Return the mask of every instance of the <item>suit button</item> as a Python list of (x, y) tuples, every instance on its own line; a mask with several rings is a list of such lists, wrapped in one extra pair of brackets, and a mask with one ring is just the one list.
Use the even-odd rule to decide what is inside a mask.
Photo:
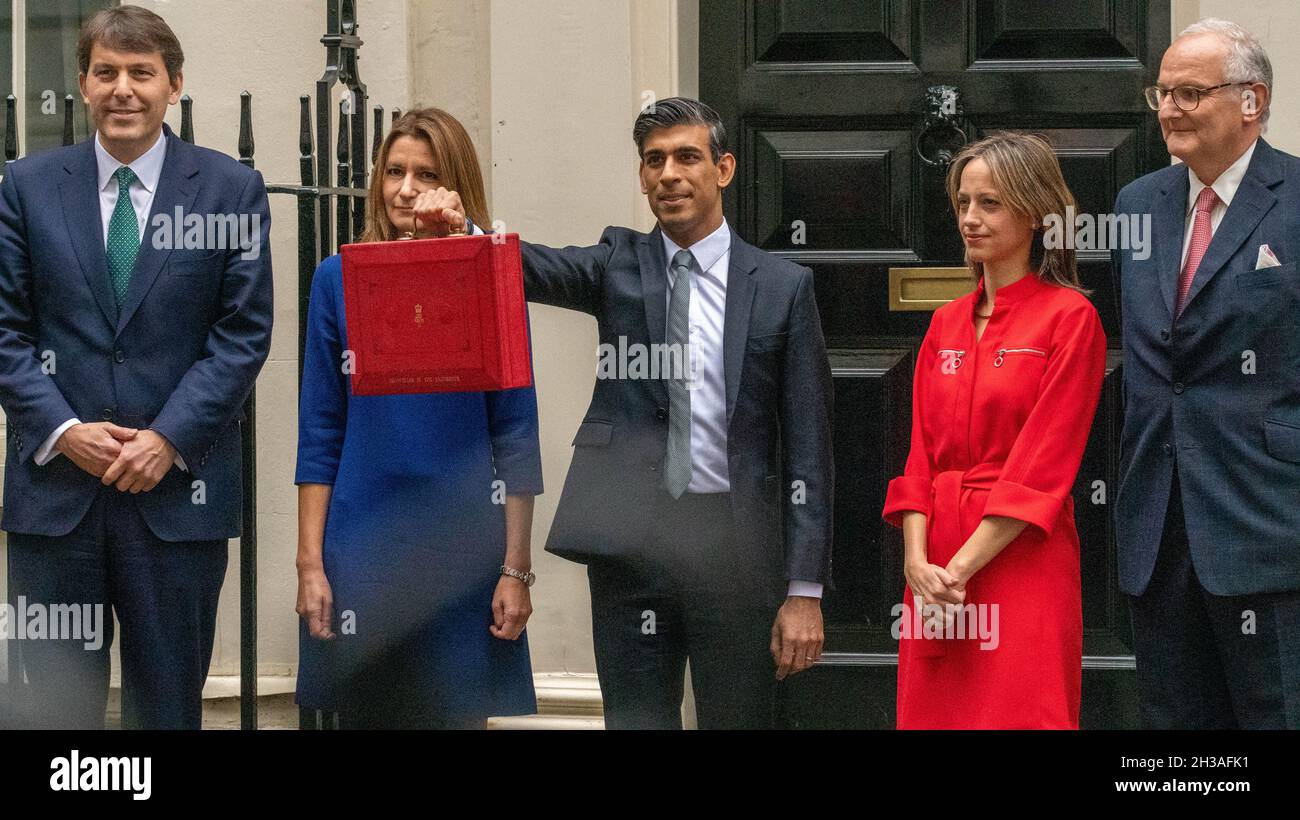
[(1173, 448), (1171, 444), (1164, 444), (1163, 447), (1164, 453), (1169, 456), (1173, 455)]
[(1171, 335), (1169, 329), (1161, 329), (1160, 333), (1160, 337), (1162, 341), (1168, 341)]
[(658, 419), (663, 420), (667, 419), (668, 415), (667, 408), (660, 407), (656, 409), (655, 415)]
[(1182, 382), (1175, 382), (1172, 387), (1174, 394), (1182, 394), (1185, 388)]
[(102, 416), (103, 420), (111, 421), (113, 418), (113, 411), (110, 409), (103, 409)]
[(124, 362), (126, 358), (125, 352), (121, 350), (117, 350), (114, 354), (114, 361), (119, 364)]

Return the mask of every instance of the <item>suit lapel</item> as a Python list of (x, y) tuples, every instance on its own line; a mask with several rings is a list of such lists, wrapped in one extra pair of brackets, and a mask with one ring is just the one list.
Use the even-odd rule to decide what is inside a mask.
[(64, 167), (66, 173), (59, 183), (60, 194), (67, 231), (88, 286), (110, 326), (117, 326), (118, 311), (109, 280), (98, 187), (98, 170), (92, 138), (78, 146), (77, 151), (71, 154)]
[(1274, 151), (1261, 139), (1258, 143), (1246, 172), (1231, 203), (1223, 217), (1197, 270), (1186, 299), (1184, 311), (1210, 280), (1223, 269), (1277, 200), (1270, 188), (1281, 179)]
[(729, 423), (733, 414), (738, 394), (747, 341), (750, 315), (756, 287), (752, 277), (757, 265), (756, 253), (751, 247), (742, 241), (733, 229), (731, 235), (727, 281), (724, 326), (724, 372), (725, 376), (727, 419)]
[(124, 329), (152, 287), (171, 251), (171, 247), (155, 248), (151, 237), (154, 233), (153, 220), (155, 215), (160, 213), (168, 215), (168, 224), (174, 232), (177, 226), (172, 225), (178, 208), (182, 214), (189, 216), (195, 195), (195, 176), (198, 172), (190, 147), (166, 128), (166, 155), (130, 283), (116, 324), (118, 335)]
[(1163, 298), (1169, 317), (1173, 316), (1176, 293), (1182, 265), (1182, 253), (1187, 207), (1187, 200), (1190, 184), (1185, 166), (1177, 166), (1180, 172), (1173, 174), (1171, 184), (1161, 191), (1162, 200), (1155, 216), (1157, 222), (1154, 228), (1158, 258), (1157, 273)]
[[(637, 250), (640, 268), (642, 295), (650, 345), (661, 345), (665, 343), (666, 329), (666, 310), (667, 292), (666, 259), (661, 230), (657, 225), (651, 233), (642, 237), (638, 243)], [(666, 388), (661, 380), (650, 380), (651, 388), (662, 406), (668, 401)], [(651, 352), (661, 348), (651, 347)]]

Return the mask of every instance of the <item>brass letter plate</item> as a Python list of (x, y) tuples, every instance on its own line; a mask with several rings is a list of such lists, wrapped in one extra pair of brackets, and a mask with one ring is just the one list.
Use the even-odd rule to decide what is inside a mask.
[(955, 267), (910, 267), (889, 269), (889, 310), (894, 311), (931, 311), (974, 290), (976, 283), (967, 266)]

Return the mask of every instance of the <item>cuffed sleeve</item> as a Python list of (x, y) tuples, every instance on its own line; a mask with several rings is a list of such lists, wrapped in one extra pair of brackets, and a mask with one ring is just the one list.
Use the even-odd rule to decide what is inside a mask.
[(820, 583), (800, 580), (790, 580), (788, 587), (788, 597), (800, 597), (823, 598), (824, 585)]
[(1059, 515), (1064, 501), (1064, 497), (1032, 488), (1023, 484), (1005, 480), (998, 480), (991, 489), (985, 507), (984, 516), (997, 515), (1011, 517), (1028, 523), (1046, 532), (1050, 532)]
[(1024, 521), (1050, 535), (1073, 486), (1090, 432), (1105, 373), (1106, 339), (1097, 311), (1089, 302), (1063, 314), (1053, 330), (1051, 348), (1036, 402), (1020, 432), (986, 501), (983, 515), (1008, 517)]
[(38, 466), (43, 466), (59, 454), (53, 449), (59, 439), (66, 430), (77, 424), (81, 423), (78, 418), (71, 418), (60, 425), (51, 433), (36, 451), (33, 457), (34, 463)]
[(913, 378), (912, 419), (909, 455), (902, 475), (890, 480), (882, 516), (886, 522), (896, 527), (901, 527), (904, 512), (922, 512), (929, 518), (932, 514), (932, 459), (924, 431), (924, 421), (926, 411), (922, 368), (933, 362), (937, 319), (936, 313), (919, 350)]
[(929, 477), (902, 475), (891, 480), (888, 486), (883, 516), (886, 521), (895, 526), (901, 527), (903, 513), (914, 511), (923, 513), (929, 518), (932, 514), (932, 483)]

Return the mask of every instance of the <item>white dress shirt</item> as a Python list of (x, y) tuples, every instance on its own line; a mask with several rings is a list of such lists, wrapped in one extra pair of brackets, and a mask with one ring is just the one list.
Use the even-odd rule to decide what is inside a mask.
[[(132, 206), (137, 216), (140, 240), (142, 244), (148, 216), (161, 174), (166, 152), (166, 135), (161, 133), (154, 146), (128, 165), (136, 176), (129, 189)], [(110, 221), (118, 199), (118, 183), (114, 176), (123, 164), (114, 158), (102, 145), (97, 131), (94, 139), (103, 239), (106, 248)], [(79, 419), (73, 417), (57, 427), (34, 454), (35, 464), (42, 466), (60, 454), (53, 449), (61, 435), (71, 426), (81, 423)], [(178, 453), (174, 461), (182, 470), (187, 469)]]
[[(730, 492), (727, 440), (726, 394), (724, 364), (724, 329), (731, 232), (725, 218), (719, 228), (688, 248), (693, 257), (691, 295), (689, 306), (689, 361), (691, 416), (691, 445), (692, 475), (686, 491), (693, 493)], [(681, 248), (662, 231), (669, 284), (664, 297), (667, 306), (676, 278), (671, 261)], [(793, 596), (822, 597), (822, 584), (800, 580), (790, 580), (788, 594)]]
[(1211, 213), (1211, 233), (1216, 232), (1242, 181), (1247, 170), (1256, 145), (1256, 141), (1209, 186), (1200, 180), (1189, 166), (1187, 170), (1189, 181), (1189, 193), (1185, 215), (1185, 229), (1183, 250), (1179, 270), (1183, 269), (1188, 255), (1194, 221), (1196, 200), (1204, 188), (1212, 187), (1219, 199)]

